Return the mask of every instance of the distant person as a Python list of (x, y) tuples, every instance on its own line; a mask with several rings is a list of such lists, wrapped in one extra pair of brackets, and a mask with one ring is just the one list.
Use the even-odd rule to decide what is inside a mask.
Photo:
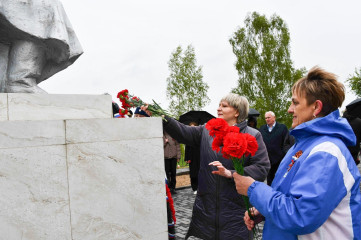
[(133, 116), (133, 111), (129, 109), (127, 114), (128, 118), (132, 118)]
[[(200, 150), (199, 146), (192, 146), (186, 145), (185, 150), (185, 160), (188, 162), (190, 171), (191, 186), (194, 193), (195, 194), (197, 193), (198, 185), (198, 176), (200, 165)], [(191, 126), (197, 126), (198, 124), (194, 122), (192, 122), (188, 125)]]
[(138, 107), (137, 107), (134, 113), (134, 116), (135, 118), (140, 117), (149, 117), (149, 115), (144, 111), (140, 109), (142, 108)]
[(274, 178), (279, 165), (281, 161), (287, 152), (290, 147), (289, 138), (289, 132), (286, 126), (283, 124), (276, 122), (276, 115), (271, 111), (267, 111), (265, 115), (266, 124), (261, 126), (260, 129), (265, 145), (266, 145), (269, 158), (271, 164), (271, 168), (267, 177), (267, 185), (271, 185)]
[(168, 185), (170, 190), (172, 194), (176, 194), (176, 174), (177, 164), (180, 160), (181, 156), (180, 144), (167, 133), (167, 132), (163, 131), (164, 154), (164, 162), (165, 170), (168, 181)]
[(259, 130), (257, 127), (257, 118), (253, 116), (249, 116), (251, 117), (248, 117), (247, 124), (249, 126), (258, 130)]
[[(112, 101), (112, 109), (113, 117), (115, 118), (119, 118), (119, 114), (120, 108), (118, 104), (114, 101)], [(107, 93), (102, 94), (105, 95), (109, 95), (110, 97), (110, 94), (106, 92)]]
[(356, 137), (356, 145), (354, 146), (348, 146), (348, 148), (351, 154), (355, 161), (355, 162), (357, 166), (360, 162), (360, 159), (358, 159), (358, 155), (360, 151), (361, 132), (361, 119), (357, 117), (353, 116), (347, 112), (347, 109), (342, 116), (347, 119), (348, 122), (352, 128), (354, 133)]
[(112, 108), (113, 116), (117, 114), (119, 114), (120, 108), (118, 104), (116, 102), (112, 101)]

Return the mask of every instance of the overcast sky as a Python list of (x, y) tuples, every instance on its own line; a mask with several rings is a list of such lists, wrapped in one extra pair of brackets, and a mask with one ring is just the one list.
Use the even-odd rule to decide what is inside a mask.
[[(269, 17), (275, 13), (287, 23), (291, 37), (291, 56), (296, 68), (304, 67), (308, 70), (317, 65), (338, 75), (340, 81), (344, 82), (349, 75), (354, 73), (355, 68), (361, 67), (361, 1), (309, 0), (298, 1), (280, 0), (226, 0), (222, 1), (206, 0), (89, 0), (85, 1), (75, 0), (61, 0), (72, 25), (84, 50), (84, 54), (72, 65), (39, 85), (49, 93), (70, 94), (95, 94), (110, 93), (117, 103), (116, 94), (125, 88), (148, 103), (153, 99), (165, 108), (169, 107), (166, 95), (166, 80), (169, 75), (168, 64), (171, 54), (179, 44), (184, 49), (191, 43), (195, 49), (197, 64), (203, 66), (203, 80), (209, 84), (208, 95), (212, 102), (203, 109), (214, 115), (220, 99), (236, 87), (238, 75), (234, 65), (236, 59), (228, 40), (237, 29), (244, 26), (244, 19), (248, 13), (256, 11)], [(342, 108), (356, 98), (350, 91), (346, 83), (347, 90), (346, 99)]]

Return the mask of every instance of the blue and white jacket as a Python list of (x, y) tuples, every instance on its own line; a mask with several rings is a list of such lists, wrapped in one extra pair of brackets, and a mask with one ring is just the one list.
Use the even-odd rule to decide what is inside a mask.
[(338, 109), (328, 115), (299, 125), (291, 133), (296, 139), (296, 143), (288, 152), (282, 161), (279, 167), (271, 187), (261, 182), (255, 182), (247, 189), (251, 204), (266, 218), (263, 233), (263, 239), (285, 239), (289, 240), (296, 239), (315, 239), (320, 240), (345, 239), (361, 239), (361, 210), (360, 173), (351, 155), (346, 146), (355, 145), (356, 139), (351, 127), (344, 118), (340, 118)]

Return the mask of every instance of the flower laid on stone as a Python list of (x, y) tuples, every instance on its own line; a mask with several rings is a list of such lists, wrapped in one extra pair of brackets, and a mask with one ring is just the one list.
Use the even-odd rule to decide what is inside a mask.
[[(138, 97), (129, 94), (129, 90), (125, 89), (116, 94), (122, 104), (120, 111), (119, 110), (120, 117), (124, 118), (125, 116), (128, 112), (130, 108), (133, 108), (140, 107), (147, 104)], [(162, 109), (159, 104), (158, 104), (153, 100), (152, 99), (153, 104), (148, 104), (148, 109), (152, 114), (152, 116), (162, 116), (166, 115), (170, 116), (170, 115), (167, 111)]]

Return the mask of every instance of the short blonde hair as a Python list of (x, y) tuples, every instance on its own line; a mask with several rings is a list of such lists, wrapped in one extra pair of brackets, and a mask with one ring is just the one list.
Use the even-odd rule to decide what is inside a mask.
[(246, 97), (233, 93), (229, 93), (229, 94), (225, 96), (221, 99), (221, 103), (222, 101), (226, 101), (229, 105), (237, 110), (239, 114), (237, 118), (237, 123), (239, 123), (247, 119), (249, 110), (249, 103)]
[(299, 96), (305, 97), (308, 105), (313, 104), (317, 99), (321, 101), (323, 105), (321, 112), (321, 116), (325, 116), (339, 108), (342, 104), (345, 98), (345, 90), (344, 86), (341, 82), (337, 81), (337, 76), (334, 74), (326, 71), (316, 66), (311, 69), (306, 76), (300, 79), (293, 85), (292, 89), (292, 93), (295, 93)]

